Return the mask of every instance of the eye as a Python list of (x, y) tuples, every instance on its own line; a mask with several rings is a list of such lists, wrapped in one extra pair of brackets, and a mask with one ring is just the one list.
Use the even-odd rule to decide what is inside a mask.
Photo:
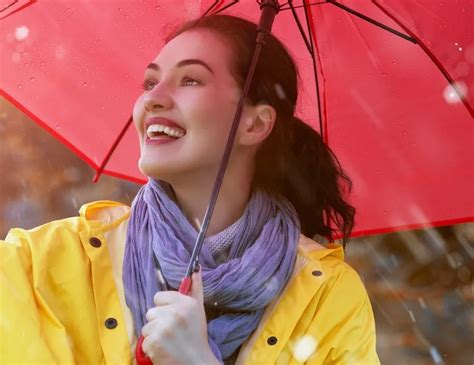
[(145, 80), (142, 84), (142, 86), (143, 90), (147, 91), (151, 90), (154, 86), (155, 83), (153, 81), (149, 80)]
[(200, 82), (196, 80), (189, 77), (183, 77), (182, 81), (183, 81), (184, 86), (195, 86), (200, 84)]
[[(186, 76), (182, 78), (182, 85), (185, 86), (196, 86), (200, 84), (200, 82), (192, 78)], [(149, 80), (145, 80), (142, 84), (142, 89), (146, 91), (150, 91), (155, 86), (157, 82)]]

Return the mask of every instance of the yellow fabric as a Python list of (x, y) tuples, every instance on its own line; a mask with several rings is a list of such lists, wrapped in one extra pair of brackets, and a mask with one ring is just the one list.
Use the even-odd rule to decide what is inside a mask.
[[(82, 206), (80, 216), (51, 222), (31, 230), (12, 229), (4, 241), (0, 241), (0, 364), (132, 364), (136, 339), (133, 335), (132, 317), (125, 304), (121, 277), (125, 235), (130, 208), (117, 202), (100, 201)], [(343, 261), (342, 246), (334, 245), (322, 250), (311, 239), (301, 236), (294, 273), (281, 295), (268, 306), (258, 328), (243, 345), (237, 359), (238, 365), (271, 364), (380, 364), (375, 349), (375, 328), (371, 305), (364, 287), (357, 273)], [(117, 327), (109, 330), (104, 323), (109, 318), (117, 319)], [(271, 346), (267, 341), (273, 335), (277, 342)], [(96, 248), (98, 240), (89, 241), (94, 237), (100, 240), (101, 246)]]

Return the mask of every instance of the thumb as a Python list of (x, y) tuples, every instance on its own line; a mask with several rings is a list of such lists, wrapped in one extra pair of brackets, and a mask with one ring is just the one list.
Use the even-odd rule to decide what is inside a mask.
[(203, 292), (202, 273), (202, 269), (200, 264), (199, 266), (199, 271), (192, 274), (192, 280), (191, 293), (190, 293), (193, 298), (197, 299), (199, 303), (203, 304)]

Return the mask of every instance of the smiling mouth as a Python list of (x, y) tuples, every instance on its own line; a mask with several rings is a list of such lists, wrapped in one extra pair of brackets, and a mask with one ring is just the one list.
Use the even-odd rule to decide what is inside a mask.
[(183, 137), (187, 133), (183, 130), (179, 129), (157, 124), (153, 124), (148, 127), (146, 131), (145, 136), (147, 140), (151, 140), (172, 139), (178, 139)]

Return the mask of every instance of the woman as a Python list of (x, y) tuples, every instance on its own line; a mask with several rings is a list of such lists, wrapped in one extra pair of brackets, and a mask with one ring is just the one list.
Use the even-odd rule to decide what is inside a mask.
[(256, 33), (256, 25), (242, 19), (221, 15), (211, 16), (187, 23), (174, 33), (145, 72), (144, 91), (135, 104), (133, 115), (141, 146), (140, 170), (150, 178), (135, 199), (131, 209), (118, 203), (102, 201), (82, 206), (80, 217), (53, 222), (29, 231), (13, 229), (2, 246), (2, 324), (2, 360), (16, 362), (38, 361), (64, 363), (127, 363), (131, 361), (138, 336), (144, 335), (143, 349), (155, 364), (284, 364), (302, 362), (309, 364), (377, 364), (373, 315), (367, 294), (357, 274), (343, 260), (342, 246), (334, 244), (323, 246), (308, 238), (316, 235), (331, 237), (332, 231), (325, 221), (334, 220), (347, 241), (353, 224), (354, 210), (342, 197), (342, 182), (350, 183), (334, 156), (318, 134), (294, 116), (297, 94), (297, 72), (293, 61), (279, 41), (271, 36), (262, 53), (240, 123), (231, 157), (200, 258), (201, 271), (194, 274), (191, 295), (185, 296), (175, 291), (184, 274), (205, 211), (252, 54)]

